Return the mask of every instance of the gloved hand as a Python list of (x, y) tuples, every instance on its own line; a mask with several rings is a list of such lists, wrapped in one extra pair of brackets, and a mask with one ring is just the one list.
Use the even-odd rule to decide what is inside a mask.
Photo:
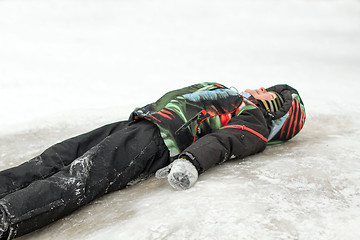
[(189, 161), (181, 158), (174, 161), (170, 164), (167, 166), (163, 168), (158, 170), (155, 174), (156, 178), (165, 178), (167, 177), (169, 183), (174, 189), (179, 190), (184, 190), (188, 189), (194, 185), (198, 178), (198, 174), (197, 170), (193, 164)]

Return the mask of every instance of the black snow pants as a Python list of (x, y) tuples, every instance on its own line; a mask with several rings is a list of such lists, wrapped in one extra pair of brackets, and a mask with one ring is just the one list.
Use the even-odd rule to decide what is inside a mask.
[(0, 239), (11, 239), (33, 231), (67, 215), (100, 196), (125, 187), (132, 181), (146, 178), (153, 174), (156, 170), (169, 164), (169, 152), (160, 135), (159, 129), (151, 122), (143, 120), (123, 121), (107, 125), (82, 135), (66, 140), (47, 149), (40, 155), (16, 167), (9, 169), (0, 172), (0, 209), (3, 213), (3, 228), (7, 229)]

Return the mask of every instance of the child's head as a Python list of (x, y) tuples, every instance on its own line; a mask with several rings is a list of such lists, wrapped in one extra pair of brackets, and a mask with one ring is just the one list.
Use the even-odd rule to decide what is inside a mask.
[(246, 89), (245, 91), (253, 96), (253, 102), (262, 110), (269, 123), (270, 131), (269, 140), (288, 140), (295, 136), (304, 126), (306, 116), (305, 112), (305, 108), (303, 103), (297, 90), (287, 85), (276, 85), (267, 89), (263, 88), (255, 89)]

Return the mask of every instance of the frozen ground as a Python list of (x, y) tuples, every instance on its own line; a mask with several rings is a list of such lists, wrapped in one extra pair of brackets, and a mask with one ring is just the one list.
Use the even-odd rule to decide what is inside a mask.
[(135, 1), (123, 0), (0, 0), (0, 170), (14, 166), (38, 154), (47, 147), (59, 141), (109, 122), (126, 119), (133, 108), (155, 100), (168, 90), (203, 81), (217, 81), (240, 89), (284, 83), (292, 85), (299, 90), (306, 105), (308, 116), (304, 129), (297, 137), (285, 144), (270, 147), (263, 153), (242, 160), (225, 163), (203, 174), (193, 188), (184, 192), (173, 191), (165, 182), (152, 178), (137, 185), (101, 198), (64, 219), (22, 238), (39, 240), (82, 239), (351, 239), (358, 239), (360, 235), (360, 151), (358, 147), (360, 130), (360, 113), (358, 100), (360, 69), (360, 1), (352, 0), (305, 1), (297, 0), (188, 1), (144, 0)]

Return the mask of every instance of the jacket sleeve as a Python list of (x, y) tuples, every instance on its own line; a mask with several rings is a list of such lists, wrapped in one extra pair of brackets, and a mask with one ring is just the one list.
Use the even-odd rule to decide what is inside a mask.
[(192, 162), (200, 174), (216, 164), (224, 162), (230, 159), (239, 159), (263, 151), (266, 147), (269, 133), (266, 121), (260, 110), (256, 108), (251, 110), (246, 110), (238, 116), (232, 118), (226, 126), (202, 137), (184, 150), (179, 156), (179, 158), (185, 158)]

